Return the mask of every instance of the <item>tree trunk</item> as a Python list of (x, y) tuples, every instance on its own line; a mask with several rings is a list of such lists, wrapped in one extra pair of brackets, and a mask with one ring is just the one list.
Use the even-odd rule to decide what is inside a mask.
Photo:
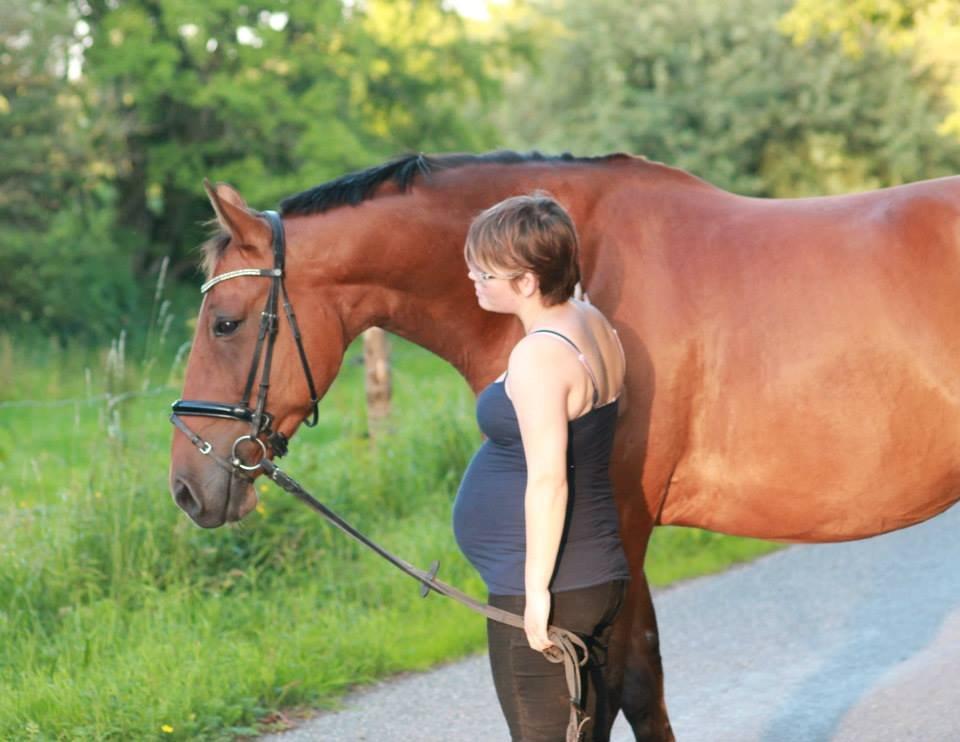
[(366, 370), (365, 382), (367, 405), (368, 430), (370, 437), (374, 439), (385, 432), (391, 404), (391, 379), (389, 353), (389, 344), (386, 332), (379, 327), (372, 327), (363, 332), (364, 361)]

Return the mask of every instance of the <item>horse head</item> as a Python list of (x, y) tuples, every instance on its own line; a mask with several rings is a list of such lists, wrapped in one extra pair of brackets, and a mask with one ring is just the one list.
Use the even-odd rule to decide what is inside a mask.
[[(240, 519), (256, 507), (257, 501), (253, 480), (259, 473), (259, 459), (284, 454), (287, 441), (303, 421), (315, 420), (317, 389), (325, 392), (340, 367), (346, 343), (343, 325), (333, 307), (297, 275), (297, 235), (286, 231), (283, 223), (274, 212), (259, 213), (249, 209), (240, 194), (229, 186), (204, 183), (221, 231), (204, 246), (208, 279), (185, 372), (183, 399), (175, 404), (173, 420), (180, 430), (174, 434), (169, 482), (174, 501), (200, 526), (211, 528)], [(300, 329), (292, 308), (310, 320)], [(293, 251), (285, 249), (288, 238)]]

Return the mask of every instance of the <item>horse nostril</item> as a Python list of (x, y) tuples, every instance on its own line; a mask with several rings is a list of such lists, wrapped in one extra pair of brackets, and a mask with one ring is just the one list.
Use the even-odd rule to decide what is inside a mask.
[(175, 488), (174, 497), (176, 504), (192, 518), (194, 518), (202, 512), (202, 505), (199, 500), (195, 497), (190, 488), (184, 481), (178, 480)]

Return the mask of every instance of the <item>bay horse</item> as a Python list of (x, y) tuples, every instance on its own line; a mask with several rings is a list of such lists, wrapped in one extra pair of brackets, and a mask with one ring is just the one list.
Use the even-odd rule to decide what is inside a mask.
[[(544, 188), (567, 208), (580, 231), (583, 282), (591, 300), (618, 328), (628, 360), (626, 399), (611, 466), (623, 536), (634, 579), (609, 652), (617, 674), (613, 693), (639, 740), (672, 740), (664, 699), (656, 620), (643, 566), (649, 535), (656, 524), (686, 525), (737, 535), (797, 542), (824, 542), (868, 537), (927, 520), (960, 500), (960, 176), (850, 195), (786, 200), (747, 198), (724, 191), (680, 170), (624, 153), (592, 158), (497, 152), (481, 155), (407, 156), (326, 183), (284, 200), (279, 211), (288, 247), (284, 287), (300, 318), (304, 363), (291, 333), (280, 323), (267, 406), (276, 433), (288, 439), (334, 380), (349, 342), (370, 326), (383, 327), (447, 359), (477, 393), (500, 374), (523, 330), (515, 317), (487, 312), (477, 306), (462, 254), (467, 227), (477, 213), (506, 197)], [(205, 295), (185, 373), (184, 398), (235, 403), (244, 388), (261, 310), (277, 283), (242, 276), (267, 273), (274, 265), (271, 222), (248, 207), (236, 189), (206, 186), (223, 232), (205, 246), (207, 278), (245, 269), (238, 279), (220, 282)], [(174, 433), (169, 483), (175, 501), (199, 525), (212, 528), (241, 518), (257, 505), (254, 486), (195, 451), (186, 435)], [(194, 430), (223, 455), (248, 428), (240, 419), (193, 419)]]

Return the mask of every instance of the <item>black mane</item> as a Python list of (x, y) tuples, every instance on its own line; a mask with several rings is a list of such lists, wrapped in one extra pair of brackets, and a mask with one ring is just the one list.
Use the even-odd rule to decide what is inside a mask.
[(498, 151), (484, 154), (456, 154), (433, 156), (421, 154), (409, 154), (379, 165), (346, 175), (285, 199), (279, 204), (282, 215), (302, 215), (318, 213), (343, 205), (356, 205), (369, 198), (378, 186), (391, 180), (403, 191), (407, 190), (417, 175), (426, 176), (435, 171), (474, 164), (491, 163), (509, 164), (531, 162), (562, 161), (578, 161), (585, 162), (608, 159), (604, 157), (577, 158), (568, 153), (557, 156), (547, 156), (536, 151), (526, 154), (509, 151)]
[[(509, 151), (496, 151), (482, 154), (455, 154), (432, 156), (421, 154), (408, 154), (382, 164), (342, 176), (285, 199), (280, 203), (280, 211), (283, 216), (320, 213), (342, 205), (356, 205), (369, 198), (379, 185), (392, 180), (402, 191), (407, 190), (417, 175), (426, 176), (436, 171), (475, 164), (493, 163), (504, 164), (519, 164), (531, 162), (599, 162), (627, 156), (621, 153), (594, 157), (576, 157), (568, 153), (552, 156), (535, 151), (525, 154)], [(205, 275), (209, 279), (217, 262), (229, 243), (230, 235), (218, 228), (202, 246), (202, 263)], [(219, 227), (217, 220), (212, 220), (211, 225)]]

